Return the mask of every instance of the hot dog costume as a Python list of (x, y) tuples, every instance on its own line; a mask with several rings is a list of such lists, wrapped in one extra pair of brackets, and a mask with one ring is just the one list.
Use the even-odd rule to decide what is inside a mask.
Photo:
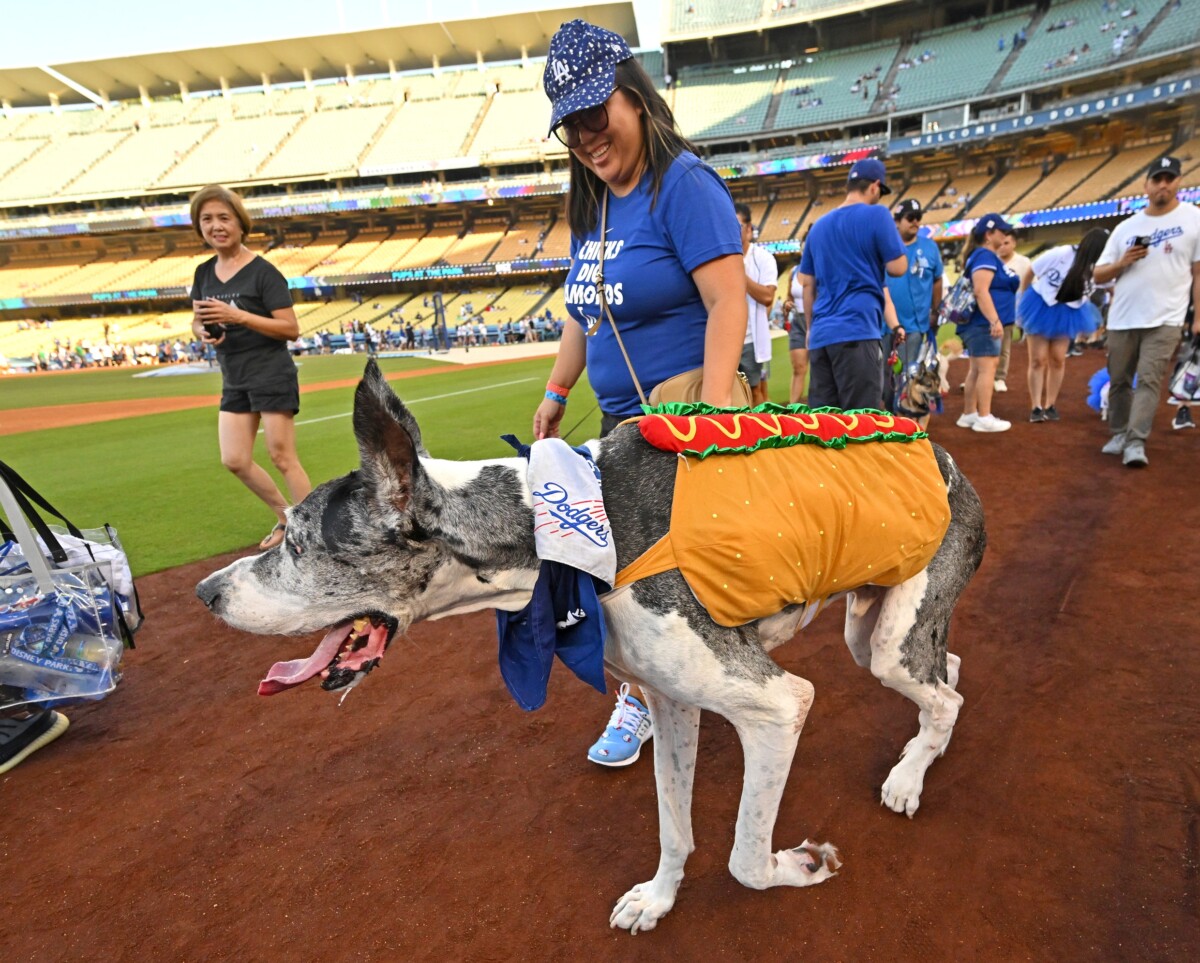
[(635, 421), (650, 445), (679, 454), (669, 531), (649, 550), (617, 574), (615, 589), (660, 572), (677, 569), (715, 622), (730, 627), (778, 613), (784, 606), (820, 600), (867, 583), (888, 586), (899, 584), (925, 568), (939, 548), (950, 518), (946, 489), (928, 438), (915, 421), (868, 409), (847, 411), (766, 404), (747, 412), (725, 412), (702, 405), (668, 404)]

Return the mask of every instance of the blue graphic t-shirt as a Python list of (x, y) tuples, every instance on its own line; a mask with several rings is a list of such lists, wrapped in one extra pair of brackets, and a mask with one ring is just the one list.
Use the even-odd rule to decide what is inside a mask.
[[(664, 177), (656, 204), (652, 206), (653, 180), (649, 171), (627, 197), (609, 196), (604, 270), (607, 301), (645, 394), (665, 379), (703, 365), (707, 312), (690, 272), (721, 255), (742, 255), (740, 228), (729, 192), (719, 175), (688, 151), (674, 160)], [(641, 415), (640, 401), (608, 320), (587, 340), (586, 373), (603, 412), (617, 416)], [(599, 217), (596, 226), (585, 238), (571, 236), (572, 263), (564, 289), (566, 306), (573, 319), (587, 328), (601, 314), (594, 283), (599, 266)]]
[[(968, 258), (965, 268), (965, 273), (973, 277), (975, 271), (984, 270), (993, 274), (989, 289), (998, 317), (1004, 326), (1014, 323), (1016, 315), (1016, 294), (1020, 286), (1021, 280), (1015, 273), (1010, 273), (996, 253), (986, 248), (976, 248)], [(978, 326), (987, 327), (989, 323), (977, 304), (969, 320), (958, 327)]]
[(906, 253), (891, 215), (885, 207), (859, 203), (833, 210), (821, 217), (811, 229), (801, 262), (800, 272), (816, 278), (816, 295), (808, 335), (808, 350), (843, 342), (879, 339), (883, 313), (883, 288), (886, 263)]
[(932, 303), (932, 295), (935, 282), (943, 275), (943, 264), (938, 247), (931, 239), (918, 235), (911, 244), (907, 245), (908, 268), (904, 276), (898, 277), (886, 276), (885, 280), (900, 322), (909, 334), (922, 333), (929, 330), (931, 308), (937, 308)]

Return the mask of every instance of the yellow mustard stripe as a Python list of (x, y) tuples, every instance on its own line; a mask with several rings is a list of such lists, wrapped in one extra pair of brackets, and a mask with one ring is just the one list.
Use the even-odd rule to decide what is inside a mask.
[(686, 442), (690, 441), (695, 437), (697, 430), (697, 419), (693, 418), (688, 419), (689, 431), (685, 434), (680, 432), (675, 426), (672, 420), (663, 415), (654, 415), (653, 417), (661, 419), (670, 431), (678, 440)]

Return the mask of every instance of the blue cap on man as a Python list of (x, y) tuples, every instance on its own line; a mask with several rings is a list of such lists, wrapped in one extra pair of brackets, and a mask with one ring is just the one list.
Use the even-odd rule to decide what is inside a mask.
[(562, 24), (551, 40), (543, 77), (543, 89), (553, 105), (549, 133), (553, 132), (565, 117), (582, 110), (604, 104), (615, 90), (615, 69), (617, 64), (634, 56), (626, 42), (619, 34), (579, 19)]
[(872, 157), (855, 162), (852, 166), (848, 176), (848, 181), (857, 179), (880, 182), (880, 195), (886, 195), (892, 193), (891, 189), (886, 185), (886, 166), (879, 160)]

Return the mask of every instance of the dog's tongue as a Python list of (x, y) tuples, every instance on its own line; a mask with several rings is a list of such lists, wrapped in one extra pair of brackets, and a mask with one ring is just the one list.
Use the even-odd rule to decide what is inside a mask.
[(326, 635), (312, 655), (308, 658), (276, 663), (269, 671), (265, 679), (260, 682), (257, 693), (262, 696), (273, 695), (309, 680), (328, 666), (336, 656), (341, 645), (353, 629), (352, 623), (333, 629)]

